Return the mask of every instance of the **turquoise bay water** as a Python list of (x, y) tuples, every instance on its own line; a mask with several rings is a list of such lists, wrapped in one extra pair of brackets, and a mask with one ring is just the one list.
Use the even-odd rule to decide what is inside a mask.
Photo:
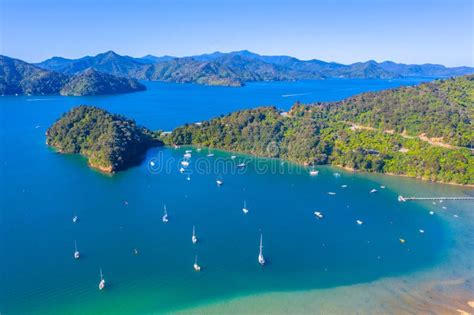
[[(1, 99), (0, 170), (0, 313), (5, 314), (40, 313), (140, 313), (163, 312), (253, 293), (323, 288), (369, 281), (388, 276), (400, 275), (436, 265), (447, 253), (450, 230), (438, 216), (431, 216), (426, 208), (416, 203), (398, 203), (397, 196), (403, 188), (411, 193), (430, 190), (430, 184), (400, 178), (400, 188), (395, 183), (381, 190), (384, 177), (356, 175), (328, 167), (321, 167), (319, 176), (310, 177), (305, 169), (277, 161), (240, 156), (233, 162), (229, 153), (215, 151), (215, 158), (206, 158), (207, 150), (194, 152), (189, 172), (191, 180), (179, 172), (179, 162), (185, 149), (158, 148), (149, 151), (144, 164), (113, 176), (108, 176), (89, 169), (82, 157), (58, 155), (44, 145), (44, 131), (55, 119), (72, 106), (79, 104), (93, 104), (133, 118), (147, 127), (168, 130), (182, 123), (198, 121), (235, 110), (269, 104), (286, 109), (298, 99), (304, 102), (337, 100), (362, 91), (382, 89), (418, 81), (327, 80), (289, 83), (255, 83), (241, 89), (152, 83), (147, 92), (116, 96), (74, 98), (56, 97), (6, 97)], [(262, 269), (257, 262), (259, 231), (264, 233), (264, 252), (269, 263)], [(97, 288), (100, 266), (104, 271), (108, 288), (101, 293)], [(448, 194), (461, 194), (465, 191), (459, 187), (435, 186)], [(199, 274), (191, 268), (196, 254), (203, 269)], [(165, 202), (171, 221), (164, 225), (161, 220)], [(190, 242), (193, 224), (200, 240), (196, 246)], [(82, 257), (77, 262), (73, 259), (75, 239)], [(244, 160), (250, 162), (244, 171), (236, 171), (236, 164)], [(214, 180), (221, 175), (226, 184), (218, 188)], [(241, 211), (245, 199), (250, 210), (246, 216)], [(313, 211), (322, 211), (324, 220), (316, 220)], [(73, 210), (79, 217), (79, 223), (72, 224)], [(150, 168), (150, 160), (156, 161), (156, 167)], [(365, 223), (360, 226), (356, 224), (357, 218)], [(133, 248), (138, 248), (139, 254), (133, 255)], [(377, 187), (377, 194), (368, 192)], [(337, 170), (341, 177), (332, 176)]]

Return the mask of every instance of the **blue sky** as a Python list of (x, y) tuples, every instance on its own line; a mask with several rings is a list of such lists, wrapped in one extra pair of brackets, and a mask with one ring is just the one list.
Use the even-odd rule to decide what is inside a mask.
[(372, 59), (379, 61), (388, 60), (407, 63), (441, 63), (449, 66), (474, 65), (473, 0), (340, 0), (289, 0), (285, 1), (245, 0), (177, 0), (173, 1), (153, 0), (137, 0), (133, 1), (113, 0), (0, 0), (0, 53), (32, 62), (37, 62), (55, 55), (73, 58), (100, 53), (109, 50), (133, 56), (142, 56), (146, 54), (183, 56), (217, 51), (227, 51), (247, 49), (262, 54), (287, 54), (303, 59), (317, 59), (347, 63)]

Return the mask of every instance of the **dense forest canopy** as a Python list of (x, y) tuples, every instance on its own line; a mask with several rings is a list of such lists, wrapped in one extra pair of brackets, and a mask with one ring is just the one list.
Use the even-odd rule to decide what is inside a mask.
[[(474, 184), (474, 158), (471, 151), (467, 146), (473, 145), (474, 76), (466, 76), (453, 79), (437, 81), (413, 87), (407, 87), (373, 93), (365, 93), (340, 102), (305, 105), (297, 104), (287, 113), (283, 113), (274, 107), (265, 107), (237, 112), (197, 124), (189, 124), (176, 129), (165, 141), (176, 144), (193, 144), (249, 153), (261, 156), (282, 158), (304, 164), (333, 164), (355, 169), (411, 176), (436, 181), (466, 184)], [(437, 142), (427, 137), (438, 137)]]
[(47, 138), (47, 144), (55, 148), (61, 153), (78, 153), (88, 158), (89, 164), (94, 167), (106, 172), (113, 172), (125, 169), (139, 162), (150, 147), (163, 144), (156, 135), (156, 134), (145, 128), (137, 126), (133, 120), (127, 119), (122, 116), (111, 114), (104, 110), (96, 107), (83, 105), (74, 108), (65, 114), (48, 129), (46, 134)]

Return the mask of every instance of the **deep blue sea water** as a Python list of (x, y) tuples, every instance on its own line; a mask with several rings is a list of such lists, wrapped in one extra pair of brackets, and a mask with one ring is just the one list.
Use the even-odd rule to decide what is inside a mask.
[[(195, 122), (240, 109), (269, 104), (286, 110), (297, 100), (304, 102), (337, 100), (363, 91), (378, 90), (422, 81), (414, 80), (336, 80), (250, 84), (243, 88), (232, 88), (156, 83), (147, 83), (147, 92), (101, 97), (62, 97), (58, 96), (2, 97), (0, 101), (0, 278), (0, 314), (43, 313), (144, 313), (168, 311), (230, 297), (270, 291), (302, 290), (358, 283), (411, 272), (432, 266), (441, 260), (447, 246), (445, 240), (449, 232), (441, 220), (416, 203), (401, 204), (397, 200), (400, 187), (379, 188), (384, 178), (352, 174), (329, 167), (321, 167), (319, 176), (309, 177), (307, 169), (275, 160), (255, 159), (241, 155), (233, 162), (229, 153), (216, 151), (213, 158), (206, 158), (207, 149), (194, 153), (189, 169), (190, 181), (177, 170), (185, 149), (158, 148), (149, 151), (146, 160), (139, 166), (110, 177), (90, 169), (82, 157), (56, 154), (45, 145), (45, 131), (59, 116), (74, 105), (91, 104), (136, 119), (138, 123), (153, 129), (169, 130), (185, 122)], [(269, 264), (262, 268), (257, 263), (259, 232), (264, 234), (264, 251)], [(100, 266), (104, 272), (108, 287), (102, 293), (97, 289)], [(429, 185), (413, 179), (408, 185), (412, 193)], [(191, 269), (196, 254), (204, 270), (197, 274)], [(190, 242), (193, 224), (200, 240), (196, 246)], [(75, 239), (83, 256), (77, 261), (73, 259)], [(171, 221), (165, 225), (161, 220), (165, 203)], [(246, 171), (237, 171), (236, 164), (248, 160)], [(250, 212), (245, 216), (241, 209), (245, 199)], [(322, 211), (324, 219), (316, 220), (313, 211)], [(215, 179), (221, 176), (225, 184), (218, 188)], [(73, 212), (79, 216), (79, 222), (72, 223)], [(457, 188), (449, 187), (449, 193), (455, 193)], [(139, 249), (139, 254), (134, 256), (133, 248)], [(377, 194), (368, 192), (377, 187)], [(357, 218), (365, 223), (356, 225)]]

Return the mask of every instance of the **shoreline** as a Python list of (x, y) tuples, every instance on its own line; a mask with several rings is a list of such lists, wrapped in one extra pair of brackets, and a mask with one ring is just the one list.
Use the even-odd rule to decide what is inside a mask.
[[(315, 166), (328, 166), (337, 167), (345, 170), (350, 172), (364, 174), (376, 174), (408, 178), (420, 180), (424, 182), (439, 184), (447, 185), (451, 185), (461, 187), (474, 188), (474, 184), (463, 184), (452, 182), (435, 181), (420, 177), (410, 176), (405, 174), (385, 173), (369, 172), (352, 168), (345, 166), (334, 164), (327, 163), (329, 164), (320, 164)], [(302, 163), (293, 161), (283, 158), (270, 157), (262, 156), (251, 153), (236, 151), (231, 151), (224, 149), (220, 148), (216, 148), (201, 146), (194, 144), (179, 145), (178, 147), (206, 148), (210, 149), (219, 150), (228, 153), (236, 153), (241, 155), (245, 155), (249, 156), (253, 158), (276, 159), (287, 162), (293, 163), (301, 167), (310, 167), (306, 163)], [(178, 149), (172, 144), (168, 144), (163, 147), (173, 149)]]

